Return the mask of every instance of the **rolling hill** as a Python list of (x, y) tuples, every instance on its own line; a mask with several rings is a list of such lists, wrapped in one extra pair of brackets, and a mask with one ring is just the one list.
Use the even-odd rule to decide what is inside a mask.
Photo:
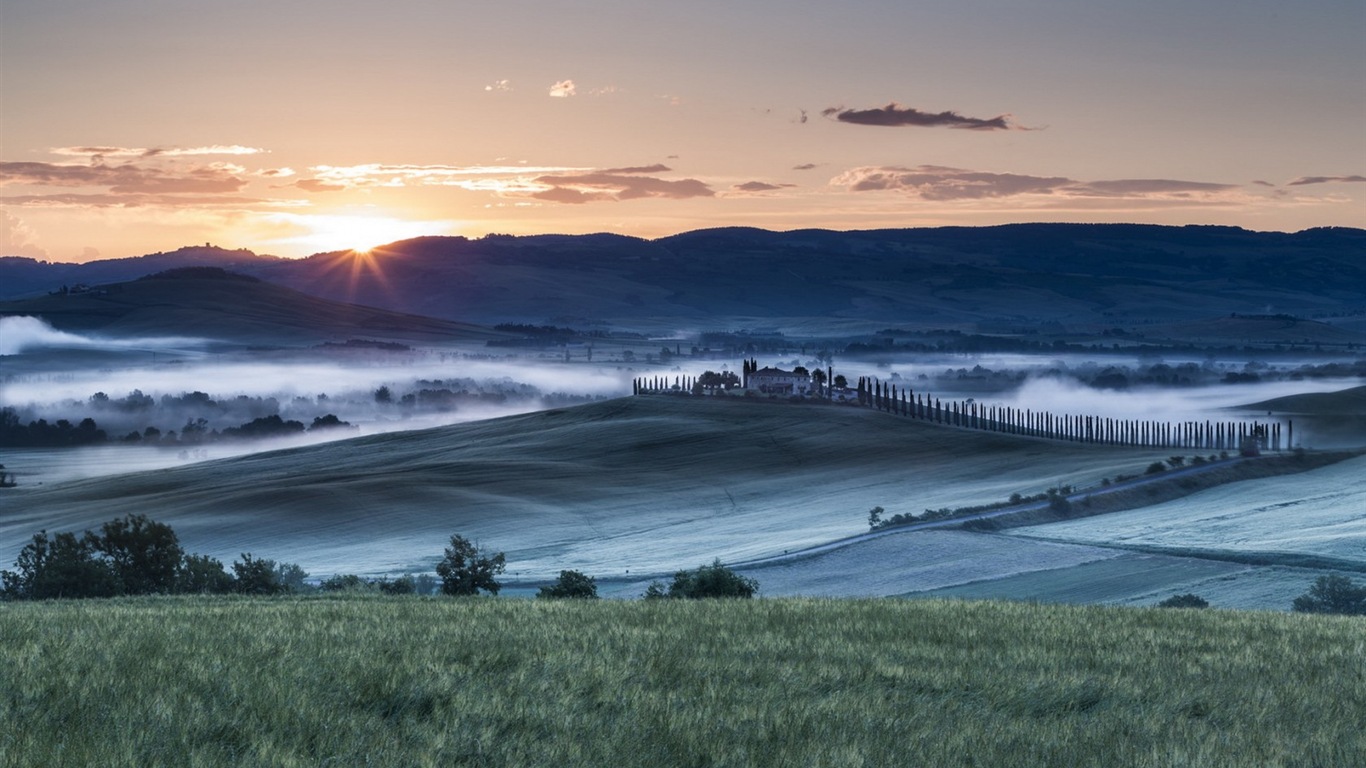
[(0, 316), (38, 316), (61, 331), (108, 336), (164, 336), (170, 334), (246, 344), (302, 344), (358, 338), (398, 341), (481, 341), (505, 335), (475, 326), (322, 299), (216, 267), (182, 267), (126, 282), (100, 285), (78, 291), (0, 303)]
[(1295, 394), (1263, 401), (1245, 406), (1249, 410), (1264, 411), (1291, 414), (1302, 414), (1322, 416), (1366, 416), (1366, 386), (1361, 386), (1335, 392)]
[(23, 541), (38, 530), (82, 530), (126, 513), (143, 513), (172, 525), (189, 548), (231, 561), (243, 552), (300, 563), (313, 573), (428, 571), (451, 534), (460, 533), (508, 553), (510, 577), (550, 577), (564, 567), (614, 577), (669, 571), (718, 558), (735, 561), (776, 554), (866, 531), (868, 509), (882, 505), (889, 514), (1004, 500), (1010, 493), (1038, 493), (1059, 482), (1083, 485), (1122, 473), (1137, 473), (1162, 452), (1067, 444), (952, 428), (851, 407), (803, 406), (738, 400), (637, 397), (414, 432), (392, 433), (156, 471), (13, 489), (0, 523), (0, 563), (11, 563)]

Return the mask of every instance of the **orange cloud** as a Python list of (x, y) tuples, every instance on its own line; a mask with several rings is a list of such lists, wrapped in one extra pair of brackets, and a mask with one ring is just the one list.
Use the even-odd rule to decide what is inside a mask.
[(831, 183), (855, 192), (876, 191), (899, 191), (925, 200), (936, 201), (1005, 198), (1027, 195), (1053, 195), (1075, 198), (1175, 199), (1188, 200), (1203, 196), (1208, 197), (1237, 190), (1237, 185), (1165, 179), (1136, 179), (1081, 181), (1068, 178), (985, 172), (938, 166), (923, 165), (913, 168), (890, 166), (862, 167), (851, 169), (832, 179)]

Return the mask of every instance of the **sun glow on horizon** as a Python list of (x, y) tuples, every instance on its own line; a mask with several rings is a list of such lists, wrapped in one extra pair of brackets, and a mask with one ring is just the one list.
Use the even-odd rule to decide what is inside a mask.
[(413, 221), (384, 216), (335, 214), (282, 214), (288, 223), (306, 230), (303, 234), (277, 239), (272, 243), (307, 249), (310, 253), (349, 250), (359, 253), (367, 253), (377, 247), (397, 241), (423, 236), (452, 234), (457, 224), (452, 221)]

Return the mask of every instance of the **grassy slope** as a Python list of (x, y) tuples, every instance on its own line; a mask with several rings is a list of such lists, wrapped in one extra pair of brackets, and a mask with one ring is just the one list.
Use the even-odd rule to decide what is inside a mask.
[(342, 340), (353, 337), (411, 340), (481, 340), (503, 336), (490, 330), (459, 323), (320, 299), (278, 285), (247, 279), (210, 279), (183, 277), (172, 279), (144, 279), (100, 287), (106, 291), (41, 297), (0, 303), (0, 315), (39, 315), (60, 330), (126, 336), (184, 336), (263, 344)]
[(1177, 500), (1148, 507), (1091, 518), (1055, 523), (1016, 530), (1015, 535), (1085, 543), (1106, 543), (1178, 550), (1204, 550), (1225, 555), (1248, 554), (1318, 556), (1366, 566), (1366, 457), (1360, 457), (1307, 473), (1260, 479), (1211, 488)]
[(1276, 398), (1244, 406), (1249, 410), (1268, 411), (1280, 413), (1317, 415), (1324, 416), (1366, 415), (1366, 386), (1359, 386), (1336, 392), (1299, 394)]
[(1035, 493), (1059, 482), (1094, 485), (1102, 476), (1140, 472), (1158, 453), (1068, 444), (942, 427), (861, 409), (731, 401), (628, 398), (584, 406), (409, 433), (395, 433), (159, 471), (15, 490), (0, 517), (0, 562), (11, 563), (20, 545), (37, 529), (80, 530), (126, 513), (144, 513), (173, 525), (189, 549), (229, 559), (244, 551), (299, 562), (314, 573), (428, 569), (451, 533), (461, 533), (508, 553), (511, 575), (550, 576), (565, 567), (605, 576), (689, 567), (717, 556), (732, 561), (781, 552), (865, 531), (867, 509), (881, 504), (889, 514), (1002, 500), (1012, 492)]
[(547, 604), (538, 601), (352, 598), (285, 600), (191, 598), (8, 605), (0, 627), (0, 762), (11, 765), (332, 765), (850, 765), (1258, 765), (1362, 765), (1366, 755), (1359, 714), (1366, 710), (1366, 679), (1359, 673), (1364, 619), (1238, 612), (1155, 610), (927, 601), (729, 601)]

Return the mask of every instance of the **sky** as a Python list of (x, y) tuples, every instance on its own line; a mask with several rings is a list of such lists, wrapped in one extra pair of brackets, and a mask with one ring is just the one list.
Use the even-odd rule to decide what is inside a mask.
[(1097, 2), (1093, 0), (899, 0), (694, 2), (507, 0), (499, 2), (304, 0), (0, 0), (0, 253), (56, 261), (119, 258), (205, 243), (290, 257), (376, 245), (412, 236), (613, 232), (650, 238), (714, 226), (855, 229), (1048, 221), (1234, 225), (1256, 230), (1294, 231), (1315, 226), (1366, 227), (1366, 4), (1358, 0)]

